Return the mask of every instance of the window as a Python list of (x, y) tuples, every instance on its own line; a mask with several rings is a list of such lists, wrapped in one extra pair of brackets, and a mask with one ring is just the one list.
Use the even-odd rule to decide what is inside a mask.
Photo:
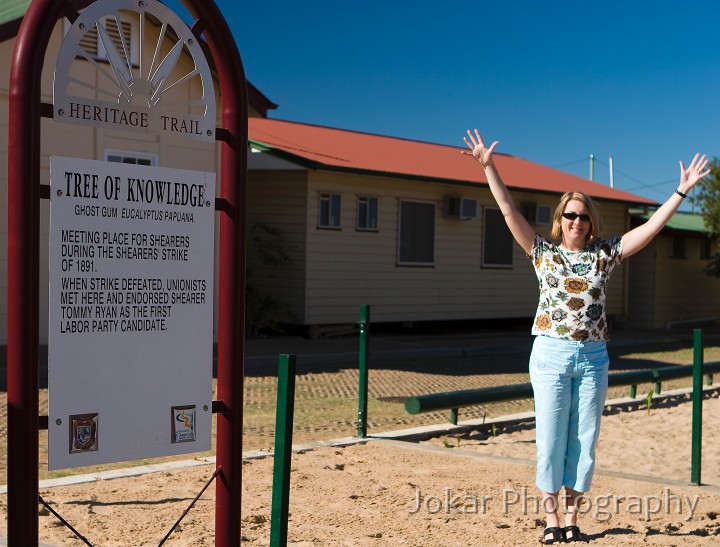
[(433, 265), (434, 261), (435, 213), (436, 207), (434, 203), (407, 201), (400, 201), (399, 239), (398, 248), (398, 263), (406, 265)]
[(105, 161), (148, 166), (153, 166), (157, 165), (157, 156), (152, 154), (147, 154), (139, 152), (129, 152), (114, 150), (106, 151)]
[(712, 240), (709, 236), (699, 240), (700, 242), (700, 260), (710, 260), (712, 257)]
[(521, 207), (523, 208), (523, 214), (528, 221), (532, 224), (544, 226), (548, 226), (552, 224), (552, 211), (550, 206), (538, 204), (525, 204)]
[(682, 236), (673, 236), (672, 241), (672, 251), (671, 258), (680, 258), (682, 259), (687, 258), (686, 249), (686, 238)]
[(484, 213), (482, 267), (511, 267), (513, 263), (513, 238), (511, 233), (500, 210), (493, 208), (485, 208)]
[(319, 211), (318, 228), (331, 228), (340, 229), (341, 198), (341, 194), (325, 193), (320, 193)]
[[(136, 21), (128, 20), (121, 15), (119, 27), (116, 17), (110, 16), (103, 17), (100, 22), (117, 51), (123, 59), (129, 59), (129, 63), (134, 66), (139, 66), (139, 49), (138, 45), (139, 33)], [(107, 60), (108, 56), (102, 43), (99, 39), (97, 27), (93, 26), (82, 37), (79, 42), (80, 47), (92, 58), (102, 60)], [(65, 23), (65, 33), (72, 27), (66, 18)]]
[(357, 206), (357, 229), (367, 231), (377, 231), (378, 227), (377, 219), (378, 213), (378, 199), (374, 197), (359, 196)]
[(478, 203), (477, 199), (465, 197), (456, 197), (446, 196), (444, 201), (445, 209), (445, 217), (450, 218), (455, 218), (465, 220), (472, 220), (478, 218)]

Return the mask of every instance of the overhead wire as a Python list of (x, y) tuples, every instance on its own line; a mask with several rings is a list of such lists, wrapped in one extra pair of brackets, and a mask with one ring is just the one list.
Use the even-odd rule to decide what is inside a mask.
[(557, 169), (560, 168), (585, 162), (587, 161), (587, 158), (581, 158), (583, 159), (576, 160), (558, 165), (552, 167)]
[[(628, 188), (624, 188), (625, 191), (632, 191), (640, 189), (645, 189), (657, 192), (665, 192), (659, 187), (673, 182), (677, 179), (670, 179), (658, 182), (648, 183), (640, 180), (614, 167), (613, 166), (613, 172), (637, 184)], [(568, 162), (554, 166), (554, 168), (561, 168), (589, 161), (587, 157), (581, 159)], [(609, 169), (609, 164), (594, 156), (592, 160)]]

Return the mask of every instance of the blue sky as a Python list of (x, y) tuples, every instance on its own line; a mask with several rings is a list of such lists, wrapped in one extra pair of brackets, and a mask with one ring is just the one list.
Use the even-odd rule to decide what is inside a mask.
[(720, 126), (720, 47), (714, 34), (715, 21), (720, 20), (720, 2), (578, 1), (384, 1), (344, 2), (335, 0), (254, 2), (217, 0), (236, 38), (248, 79), (279, 107), (270, 117), (460, 146), (466, 129), (477, 127), (488, 141), (500, 140), (498, 150), (589, 178), (590, 154), (595, 155), (595, 181), (609, 183), (609, 156), (613, 156), (615, 187), (661, 202), (673, 192), (679, 176), (678, 159), (688, 163), (697, 151), (720, 157), (720, 143), (717, 137)]

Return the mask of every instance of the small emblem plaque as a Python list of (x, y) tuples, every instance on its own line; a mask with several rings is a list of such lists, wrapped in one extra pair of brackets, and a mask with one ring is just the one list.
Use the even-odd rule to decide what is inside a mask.
[(172, 430), (171, 443), (193, 442), (196, 438), (196, 431), (195, 427), (196, 421), (196, 407), (193, 405), (188, 405), (184, 406), (173, 406), (171, 414), (172, 416)]
[(69, 453), (82, 453), (98, 450), (98, 413), (90, 413), (92, 414), (69, 415), (70, 427), (70, 444)]

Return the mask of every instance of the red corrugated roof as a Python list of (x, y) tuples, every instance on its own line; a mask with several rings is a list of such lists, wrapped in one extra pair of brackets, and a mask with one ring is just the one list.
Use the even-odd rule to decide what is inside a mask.
[[(251, 118), (249, 122), (249, 138), (254, 142), (286, 158), (306, 165), (311, 168), (350, 171), (454, 183), (487, 183), (483, 169), (470, 157), (460, 153), (463, 148), (417, 141), (273, 119)], [(641, 204), (656, 204), (653, 201), (526, 160), (506, 154), (495, 153), (495, 163), (506, 185), (513, 189), (557, 193), (569, 191), (581, 191), (598, 198)]]

